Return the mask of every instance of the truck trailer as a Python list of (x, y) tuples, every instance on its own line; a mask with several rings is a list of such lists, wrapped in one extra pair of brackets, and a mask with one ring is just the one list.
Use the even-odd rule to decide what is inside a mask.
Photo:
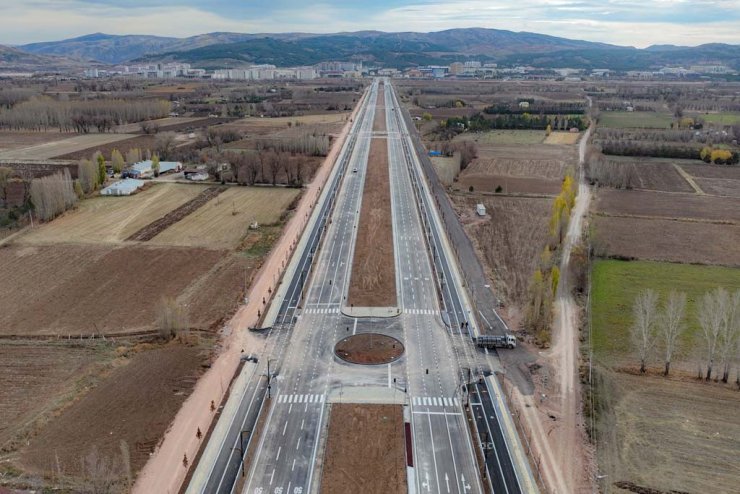
[(483, 335), (473, 338), (474, 343), (479, 347), (488, 348), (507, 348), (512, 349), (516, 347), (516, 337), (510, 334), (500, 336), (496, 335)]

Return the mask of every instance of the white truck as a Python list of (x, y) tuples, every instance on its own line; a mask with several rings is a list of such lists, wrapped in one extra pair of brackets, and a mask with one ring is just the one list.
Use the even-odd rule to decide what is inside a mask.
[(504, 335), (482, 335), (473, 338), (474, 343), (479, 347), (488, 348), (507, 348), (512, 349), (516, 347), (516, 337), (510, 334)]

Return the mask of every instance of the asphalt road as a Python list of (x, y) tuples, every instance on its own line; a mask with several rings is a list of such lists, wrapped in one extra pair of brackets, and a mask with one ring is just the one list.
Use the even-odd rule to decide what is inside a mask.
[[(320, 219), (309, 232), (307, 248), (300, 253), (299, 266), (289, 284), (275, 326), (261, 332), (267, 343), (250, 377), (237, 414), (209, 478), (207, 492), (232, 492), (240, 475), (240, 430), (252, 430), (260, 412), (267, 415), (263, 432), (253, 440), (249, 431), (243, 438), (255, 451), (242, 491), (251, 494), (300, 494), (318, 491), (317, 467), (320, 463), (321, 442), (328, 420), (328, 403), (347, 399), (373, 401), (388, 399), (405, 404), (411, 417), (415, 491), (419, 493), (475, 493), (483, 491), (474, 452), (481, 440), (470, 436), (463, 404), (467, 400), (465, 382), (490, 372), (487, 357), (473, 346), (465, 323), (475, 324), (459, 291), (456, 272), (446, 254), (449, 249), (442, 230), (443, 220), (423, 177), (423, 169), (391, 85), (385, 82), (386, 132), (380, 133), (388, 139), (397, 296), (400, 315), (389, 318), (352, 318), (342, 314), (351, 275), (352, 259), (370, 145), (379, 84), (376, 80), (352, 129), (327, 199), (318, 214)], [(348, 364), (333, 355), (334, 344), (349, 334), (373, 331), (391, 335), (405, 343), (405, 354), (389, 365), (363, 366)], [(509, 457), (503, 449), (496, 454), (500, 470), (489, 469), (491, 477), (499, 479), (495, 492), (518, 492)], [(265, 401), (267, 361), (271, 360), (271, 401)], [(485, 420), (486, 431), (497, 425)]]

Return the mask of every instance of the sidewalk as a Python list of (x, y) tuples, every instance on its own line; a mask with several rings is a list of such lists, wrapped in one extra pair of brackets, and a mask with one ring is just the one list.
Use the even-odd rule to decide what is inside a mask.
[(222, 349), (210, 368), (198, 381), (193, 391), (179, 411), (159, 446), (140, 473), (134, 485), (133, 492), (142, 494), (159, 493), (176, 494), (180, 488), (188, 470), (183, 464), (184, 455), (191, 461), (196, 455), (201, 443), (196, 436), (196, 430), (207, 431), (215, 414), (211, 410), (211, 401), (219, 407), (238, 366), (241, 350), (250, 351), (245, 346), (247, 328), (257, 324), (264, 307), (260, 302), (263, 296), (268, 299), (302, 233), (314, 204), (330, 173), (359, 107), (357, 105), (311, 183), (304, 187), (304, 193), (295, 212), (285, 227), (282, 236), (257, 274), (248, 294), (249, 303), (241, 307), (223, 330)]

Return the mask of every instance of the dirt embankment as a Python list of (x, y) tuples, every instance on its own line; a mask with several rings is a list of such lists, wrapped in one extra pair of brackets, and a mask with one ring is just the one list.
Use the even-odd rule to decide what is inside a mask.
[(132, 241), (149, 241), (167, 228), (192, 213), (212, 199), (226, 190), (224, 187), (210, 187), (202, 192), (197, 196), (179, 207), (149, 224), (130, 236), (127, 240)]
[(374, 138), (370, 147), (367, 173), (365, 181), (348, 297), (348, 305), (361, 307), (392, 307), (397, 304), (396, 295), (395, 269), (389, 176), (387, 138)]
[(334, 404), (331, 409), (328, 438), (320, 491), (324, 494), (334, 494), (356, 492), (386, 494), (403, 493), (407, 491), (406, 479), (404, 427), (402, 406), (396, 405), (378, 405)]

